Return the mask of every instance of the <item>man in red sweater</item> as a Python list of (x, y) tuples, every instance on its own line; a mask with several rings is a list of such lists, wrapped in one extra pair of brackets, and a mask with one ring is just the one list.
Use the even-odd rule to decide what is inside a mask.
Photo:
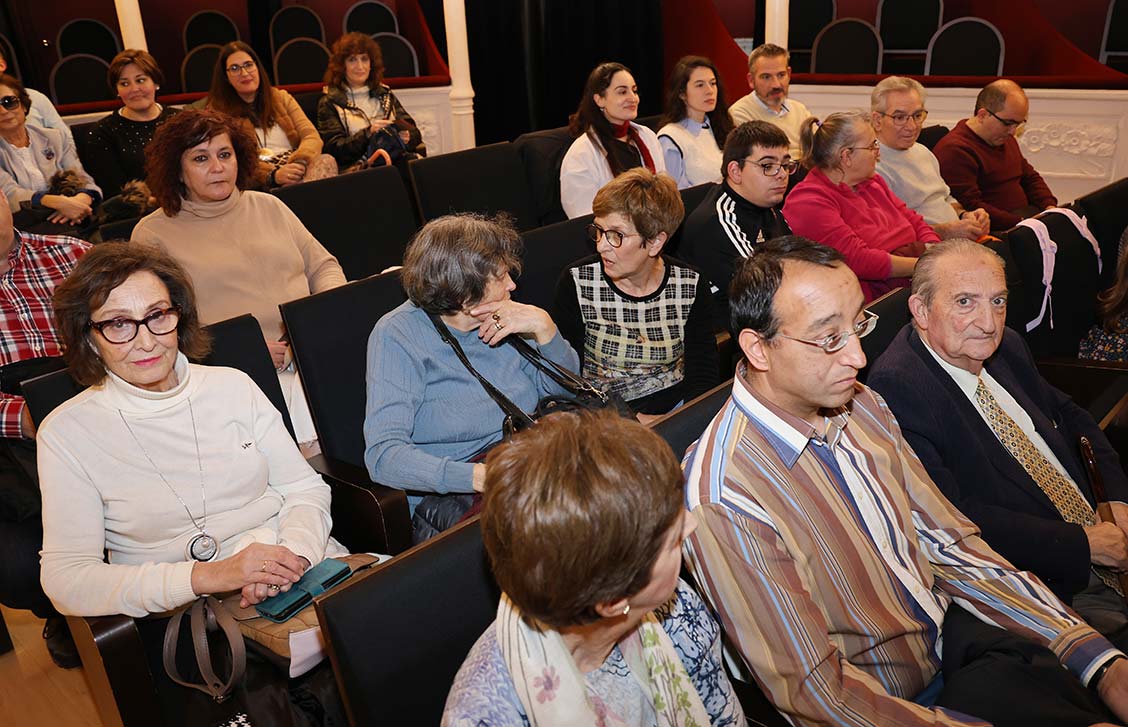
[(935, 146), (934, 153), (939, 162), (942, 176), (950, 187), (952, 194), (965, 209), (983, 208), (989, 213), (992, 230), (1001, 231), (1011, 228), (1021, 220), (1058, 203), (1038, 172), (1024, 158), (1015, 137), (1026, 122), (1029, 109), (1029, 102), (1022, 88), (1012, 81), (1000, 79), (984, 87), (977, 97), (973, 117), (962, 121)]

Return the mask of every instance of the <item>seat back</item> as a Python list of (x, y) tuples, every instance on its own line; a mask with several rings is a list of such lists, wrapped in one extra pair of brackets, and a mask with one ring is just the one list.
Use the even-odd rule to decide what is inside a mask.
[(274, 56), (274, 72), (277, 85), (316, 83), (321, 82), (328, 64), (330, 56), (329, 50), (323, 42), (310, 38), (293, 38), (282, 45)]
[(788, 32), (788, 48), (790, 55), (790, 63), (794, 73), (805, 73), (811, 70), (811, 52), (816, 38), (821, 30), (834, 21), (837, 16), (836, 0), (790, 0), (789, 5)]
[(692, 213), (713, 190), (717, 185), (711, 182), (707, 182), (702, 184), (680, 190), (680, 195), (683, 201), (684, 213), (682, 222), (670, 237), (663, 250), (667, 254), (677, 257), (686, 220)]
[(1005, 53), (1005, 45), (1002, 35), (994, 25), (980, 18), (964, 17), (945, 23), (935, 34), (928, 45), (925, 71), (925, 75), (1002, 76)]
[(883, 47), (882, 42), (875, 28), (867, 22), (853, 18), (844, 18), (835, 21), (823, 28), (815, 39), (812, 51), (812, 73), (861, 74), (881, 74)]
[(20, 80), (21, 76), (18, 60), (14, 47), (6, 35), (0, 34), (0, 51), (7, 62), (8, 66), (7, 73)]
[(1100, 58), (1101, 62), (1123, 72), (1128, 68), (1128, 2), (1121, 0), (1110, 0), (1102, 40)]
[(406, 300), (398, 273), (394, 271), (353, 282), (337, 288), (281, 305), (280, 310), (289, 336), (294, 357), (301, 376), (322, 451), (326, 456), (363, 468), (365, 446), (363, 432), (366, 401), (366, 366), (368, 338), (377, 320)]
[(282, 7), (272, 16), (269, 26), (271, 57), (273, 58), (286, 42), (295, 38), (310, 38), (321, 42), (325, 42), (324, 26), (316, 12), (302, 5), (288, 5)]
[(194, 47), (187, 53), (182, 61), (180, 74), (182, 87), (183, 93), (208, 92), (215, 67), (221, 50), (221, 44), (202, 44)]
[[(316, 181), (276, 189), (272, 192), (293, 211), (312, 234), (337, 258), (349, 280), (358, 280), (378, 273), (390, 266), (401, 264), (407, 243), (418, 227), (414, 211), (399, 171), (394, 167), (385, 166)], [(371, 224), (360, 224), (353, 217), (341, 212), (348, 209), (363, 210)]]
[(560, 172), (562, 160), (575, 138), (567, 126), (527, 133), (518, 137), (513, 144), (523, 164), (537, 224), (542, 226), (564, 221), (567, 217), (562, 208), (560, 196)]
[(88, 54), (102, 59), (108, 64), (121, 49), (121, 43), (116, 33), (103, 22), (90, 18), (78, 18), (68, 22), (61, 27), (57, 35), (56, 46), (60, 61), (74, 54)]
[(707, 426), (717, 414), (731, 395), (733, 380), (729, 379), (652, 423), (652, 429), (668, 443), (679, 460), (683, 458), (688, 447), (698, 440)]
[(1104, 265), (1100, 280), (1100, 286), (1102, 290), (1111, 286), (1115, 280), (1116, 264), (1118, 260), (1120, 240), (1128, 226), (1128, 179), (1122, 179), (1111, 184), (1089, 193), (1077, 199), (1073, 206), (1076, 212), (1084, 217), (1091, 231), (1100, 244)]
[(352, 579), (345, 587), (316, 600), (316, 608), (340, 691), (351, 725), (439, 725), (450, 686), (470, 648), (495, 617), (500, 594), (489, 569), (476, 517)]
[(899, 287), (888, 292), (866, 306), (867, 310), (877, 315), (879, 319), (877, 326), (869, 335), (859, 340), (867, 361), (866, 367), (859, 372), (858, 379), (864, 383), (873, 364), (886, 349), (903, 327), (911, 321), (911, 314), (907, 303), (912, 290), (908, 287)]
[(528, 230), (537, 226), (537, 217), (525, 175), (525, 171), (514, 145), (507, 141), (414, 160), (409, 163), (411, 179), (421, 216), (425, 222), (454, 212), (475, 212), (490, 215), (503, 211), (511, 215), (519, 230)]
[(129, 241), (134, 227), (140, 222), (141, 217), (135, 217), (122, 220), (113, 221), (99, 226), (98, 231), (101, 241), (122, 240)]
[(524, 244), (521, 274), (517, 280), (517, 287), (511, 296), (520, 302), (537, 306), (551, 313), (554, 303), (557, 281), (564, 270), (573, 262), (595, 252), (595, 246), (587, 237), (585, 228), (593, 219), (593, 215), (587, 215), (522, 233)]
[(947, 127), (942, 125), (935, 124), (922, 128), (922, 129), (917, 141), (926, 147), (930, 150), (934, 149), (938, 142), (951, 130)]
[(877, 11), (877, 28), (886, 52), (893, 51), (916, 51), (924, 54), (933, 35), (942, 23), (943, 11), (943, 0), (914, 0), (910, 2), (903, 0), (879, 0)]
[(108, 62), (99, 56), (88, 54), (72, 54), (56, 63), (50, 72), (49, 88), (52, 99), (56, 105), (102, 101), (106, 95), (105, 83), (109, 67)]
[[(243, 371), (254, 381), (281, 414), (288, 431), (293, 435), (293, 428), (273, 364), (257, 320), (249, 313), (205, 327), (212, 337), (212, 349), (200, 363), (211, 366), (225, 366)], [(59, 405), (80, 393), (86, 388), (73, 379), (68, 370), (64, 369), (41, 375), (23, 382), (22, 389), (33, 420), (37, 426)]]
[(382, 32), (399, 33), (397, 16), (386, 4), (373, 0), (362, 0), (353, 4), (346, 13), (343, 22), (343, 33), (358, 32), (370, 35)]
[[(1050, 237), (1057, 245), (1057, 251), (1053, 258), (1053, 274), (1050, 301), (1040, 324), (1027, 333), (1026, 325), (1038, 316), (1043, 304), (1045, 288), (1043, 284), (1043, 254), (1035, 233), (1028, 228), (1020, 226), (1007, 231), (1007, 240), (1024, 287), (1022, 296), (1009, 295), (1008, 309), (1014, 305), (1021, 314), (1019, 324), (1035, 357), (1058, 356), (1076, 357), (1079, 343), (1096, 319), (1097, 296), (1100, 290), (1096, 254), (1091, 245), (1061, 213), (1045, 212), (1035, 217), (1046, 224)], [(1104, 260), (1103, 265), (1115, 264)]]
[(409, 40), (395, 32), (377, 32), (372, 37), (380, 47), (384, 60), (386, 77), (416, 77), (420, 75), (420, 70), (417, 52)]
[(221, 46), (229, 42), (239, 40), (240, 36), (238, 29), (230, 17), (220, 11), (212, 10), (201, 10), (192, 15), (185, 23), (183, 31), (183, 48), (186, 53), (202, 45), (214, 45)]

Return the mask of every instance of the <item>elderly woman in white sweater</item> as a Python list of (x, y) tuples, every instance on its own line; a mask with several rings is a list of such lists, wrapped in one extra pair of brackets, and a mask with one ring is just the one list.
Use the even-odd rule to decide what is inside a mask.
[(314, 563), (345, 552), (330, 536), (330, 488), (305, 462), (275, 409), (253, 381), (237, 370), (188, 363), (208, 349), (207, 334), (201, 329), (192, 288), (185, 271), (169, 256), (148, 245), (107, 242), (88, 253), (56, 292), (55, 313), (71, 373), (89, 388), (50, 413), (37, 435), (43, 509), (42, 581), (45, 591), (62, 614), (89, 616), (116, 614), (139, 616), (167, 612), (206, 594), (239, 591), (243, 606), (259, 603), (288, 589)]

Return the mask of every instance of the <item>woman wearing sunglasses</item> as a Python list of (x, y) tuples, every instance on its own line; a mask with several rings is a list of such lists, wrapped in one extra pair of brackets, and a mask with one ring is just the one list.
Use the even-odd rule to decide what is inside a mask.
[(208, 97), (208, 106), (235, 117), (248, 132), (254, 135), (258, 144), (259, 180), (271, 187), (289, 185), (337, 175), (337, 164), (334, 158), (322, 153), (323, 142), (315, 127), (288, 91), (272, 87), (252, 47), (241, 41), (234, 41), (225, 45), (220, 51)]
[[(21, 82), (8, 74), (0, 73), (0, 188), (6, 195), (13, 214), (27, 208), (27, 213), (16, 216), (16, 224), (22, 229), (34, 229), (40, 219), (63, 226), (78, 226), (88, 219), (102, 198), (101, 190), (82, 166), (72, 140), (60, 131), (26, 124), (31, 101)], [(62, 189), (61, 176), (66, 176), (66, 190)], [(51, 232), (64, 230), (55, 227)]]
[(909, 285), (916, 261), (926, 245), (941, 239), (926, 221), (891, 192), (886, 182), (875, 172), (881, 149), (867, 113), (854, 111), (833, 113), (823, 121), (813, 117), (804, 122), (801, 134), (803, 164), (812, 171), (789, 193), (784, 206), (784, 216), (795, 234), (838, 249), (859, 279), (867, 302), (895, 288)]
[(598, 254), (576, 261), (562, 275), (558, 283), (553, 317), (575, 350), (581, 353), (583, 376), (606, 391), (620, 395), (644, 424), (711, 388), (718, 382), (718, 366), (709, 281), (698, 271), (662, 253), (663, 248), (680, 223), (685, 210), (673, 178), (638, 168), (626, 171), (602, 187), (593, 199), (594, 221), (587, 229)]

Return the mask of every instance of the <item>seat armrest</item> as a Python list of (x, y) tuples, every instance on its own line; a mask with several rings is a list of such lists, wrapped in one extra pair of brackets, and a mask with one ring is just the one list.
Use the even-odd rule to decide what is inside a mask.
[(1103, 430), (1124, 408), (1128, 395), (1128, 363), (1092, 361), (1066, 358), (1046, 358), (1036, 362), (1040, 373), (1049, 383), (1068, 395), (1080, 406), (1087, 409)]
[(82, 661), (84, 674), (102, 724), (107, 726), (118, 725), (125, 727), (160, 724), (163, 719), (145, 650), (133, 618), (122, 615), (97, 617), (66, 617)]
[(309, 459), (309, 463), (330, 484), (332, 491), (331, 513), (333, 520), (333, 536), (352, 552), (376, 552), (395, 555), (411, 547), (411, 520), (405, 491), (372, 482), (363, 468), (319, 454)]

